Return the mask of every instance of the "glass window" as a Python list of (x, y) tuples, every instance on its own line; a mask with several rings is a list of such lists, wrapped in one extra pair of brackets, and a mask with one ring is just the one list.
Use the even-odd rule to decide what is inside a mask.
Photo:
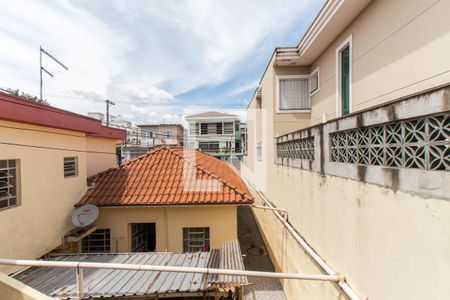
[(310, 93), (314, 93), (314, 92), (318, 91), (319, 87), (319, 70), (315, 70), (311, 75), (309, 81), (310, 79)]
[(234, 126), (233, 122), (225, 122), (224, 125), (224, 134), (233, 134), (234, 132)]
[(0, 210), (8, 208), (18, 206), (18, 161), (14, 160), (0, 160)]
[(191, 227), (189, 228), (183, 228), (183, 246), (184, 252), (189, 252), (210, 251), (210, 236), (209, 227)]
[(309, 109), (310, 107), (310, 103), (308, 82), (309, 82), (308, 78), (291, 78), (287, 79), (279, 79), (279, 110), (282, 111)]
[(341, 60), (340, 64), (341, 68), (340, 82), (341, 104), (341, 114), (346, 115), (350, 113), (350, 48), (348, 44), (341, 52)]

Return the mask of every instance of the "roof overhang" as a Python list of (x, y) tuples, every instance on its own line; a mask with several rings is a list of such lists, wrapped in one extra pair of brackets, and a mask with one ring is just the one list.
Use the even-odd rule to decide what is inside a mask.
[(355, 18), (372, 0), (330, 0), (326, 2), (305, 34), (297, 47), (284, 47), (275, 49), (276, 58), (274, 64), (276, 66), (307, 66), (313, 63), (319, 56), (343, 31)]
[(44, 105), (25, 100), (21, 98), (0, 92), (0, 120), (4, 120), (35, 125), (72, 131), (83, 132), (88, 136), (118, 140), (124, 140), (126, 137), (126, 131), (120, 129), (102, 126), (101, 121), (96, 119), (53, 107), (48, 105)]

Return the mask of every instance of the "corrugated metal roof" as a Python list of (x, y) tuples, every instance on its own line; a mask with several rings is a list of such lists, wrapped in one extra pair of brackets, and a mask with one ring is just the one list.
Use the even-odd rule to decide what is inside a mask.
[[(237, 276), (209, 275), (189, 273), (100, 269), (84, 269), (84, 276), (83, 285), (85, 298), (140, 296), (149, 296), (161, 294), (213, 291), (219, 289), (226, 289), (248, 284), (247, 278), (243, 276)], [(59, 261), (106, 262), (111, 263), (172, 266), (222, 268), (244, 270), (243, 263), (238, 241), (232, 241), (225, 244), (219, 249), (215, 249), (210, 252), (184, 253), (149, 252), (143, 253), (97, 254), (84, 254), (56, 256), (49, 259)], [(74, 268), (41, 268), (33, 267), (14, 276), (14, 278), (49, 296), (64, 299), (75, 298), (77, 288)]]

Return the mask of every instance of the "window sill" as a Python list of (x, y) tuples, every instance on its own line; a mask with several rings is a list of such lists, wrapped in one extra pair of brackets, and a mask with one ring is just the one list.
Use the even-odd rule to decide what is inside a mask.
[(311, 109), (303, 109), (299, 110), (277, 110), (276, 113), (279, 114), (284, 114), (301, 113), (311, 113)]
[(20, 206), (20, 204), (16, 204), (16, 205), (9, 206), (1, 208), (0, 207), (0, 211), (8, 210), (9, 209), (16, 208)]

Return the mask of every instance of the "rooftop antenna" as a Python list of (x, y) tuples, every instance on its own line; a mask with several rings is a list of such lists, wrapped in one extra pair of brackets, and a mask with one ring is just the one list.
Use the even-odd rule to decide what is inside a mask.
[(106, 102), (106, 125), (108, 128), (110, 121), (109, 107), (110, 105), (114, 105), (116, 104), (112, 101), (108, 99), (104, 102)]
[(54, 75), (42, 66), (42, 54), (44, 54), (48, 56), (50, 58), (57, 63), (67, 71), (68, 71), (68, 67), (66, 66), (52, 55), (42, 48), (42, 46), (40, 46), (40, 99), (42, 102), (43, 86), (43, 80), (42, 71), (43, 71), (53, 78), (55, 76)]

